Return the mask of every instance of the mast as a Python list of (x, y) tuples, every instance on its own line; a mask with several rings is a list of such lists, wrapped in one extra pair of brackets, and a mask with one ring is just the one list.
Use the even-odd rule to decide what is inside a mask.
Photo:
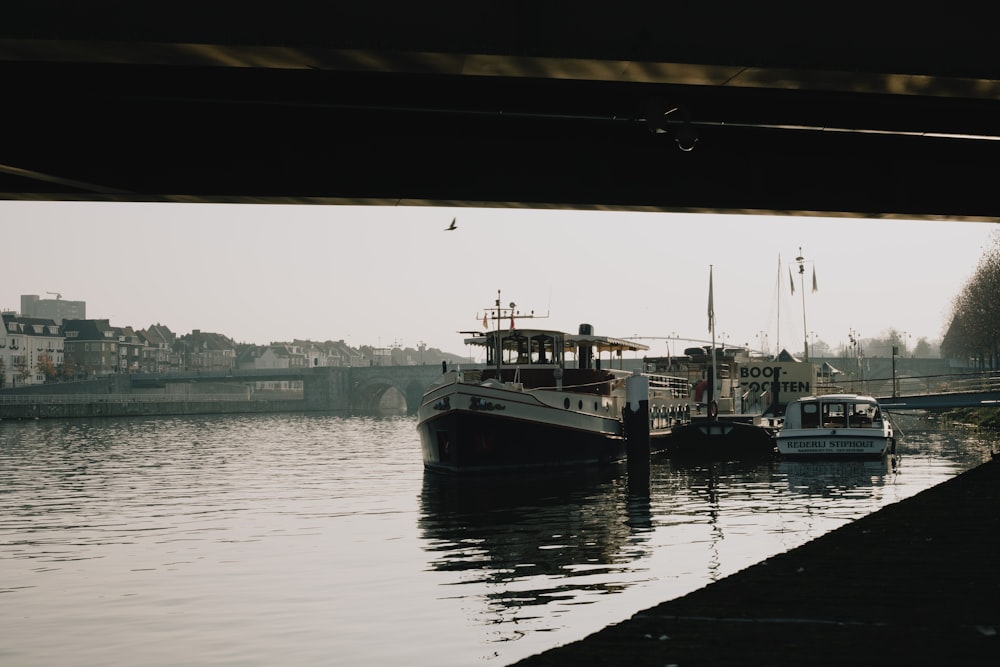
[(495, 302), (496, 311), (495, 316), (496, 325), (495, 346), (495, 358), (497, 370), (496, 379), (502, 379), (501, 373), (502, 357), (502, 344), (500, 332), (501, 304), (501, 290), (497, 290), (497, 298)]
[(715, 403), (717, 394), (717, 356), (715, 348), (715, 318), (714, 307), (713, 284), (713, 265), (710, 265), (709, 301), (708, 306), (709, 327), (711, 334), (712, 375), (710, 383), (711, 391), (711, 395), (710, 400)]
[(544, 315), (535, 315), (534, 309), (527, 313), (522, 313), (518, 311), (514, 302), (510, 302), (508, 307), (503, 307), (501, 299), (501, 290), (498, 289), (494, 307), (485, 309), (483, 316), (483, 328), (488, 330), (488, 317), (493, 319), (496, 325), (494, 340), (495, 348), (495, 359), (498, 375), (502, 364), (503, 345), (501, 331), (503, 321), (509, 316), (509, 328), (512, 332), (515, 328), (515, 319), (530, 318), (545, 318), (549, 316), (548, 312)]
[(781, 263), (780, 252), (778, 258), (776, 292), (776, 347), (775, 345), (776, 355), (780, 353), (780, 316), (781, 286), (782, 279), (781, 270)]

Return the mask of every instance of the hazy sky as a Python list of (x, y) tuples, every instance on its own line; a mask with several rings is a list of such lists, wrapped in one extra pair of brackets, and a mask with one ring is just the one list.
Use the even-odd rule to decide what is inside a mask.
[[(951, 303), (994, 238), (996, 224), (980, 223), (461, 208), (82, 203), (1, 201), (0, 309), (19, 310), (21, 294), (61, 293), (64, 299), (86, 301), (88, 318), (109, 318), (112, 325), (142, 328), (161, 322), (179, 335), (198, 329), (225, 334), (240, 342), (264, 343), (295, 338), (347, 340), (348, 344), (417, 347), (420, 342), (452, 353), (468, 354), (458, 331), (476, 329), (500, 289), (503, 302), (547, 317), (532, 324), (575, 332), (580, 322), (593, 324), (596, 334), (707, 339), (708, 266), (713, 265), (717, 341), (735, 345), (802, 350), (802, 293), (796, 267), (794, 296), (790, 293), (789, 266), (801, 250), (806, 259), (805, 288), (806, 331), (837, 349), (853, 330), (869, 339), (894, 328), (917, 338), (939, 339), (947, 326)], [(654, 353), (666, 353), (667, 341), (647, 340)], [(443, 230), (457, 216), (457, 230)], [(810, 290), (814, 268), (818, 291)]]

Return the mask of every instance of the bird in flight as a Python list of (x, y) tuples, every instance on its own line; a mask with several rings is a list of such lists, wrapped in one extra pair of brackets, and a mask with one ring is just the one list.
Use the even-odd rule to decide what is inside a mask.
[(446, 229), (445, 227), (445, 231), (449, 231), (457, 229), (456, 222), (456, 218), (453, 218), (453, 219), (450, 224)]

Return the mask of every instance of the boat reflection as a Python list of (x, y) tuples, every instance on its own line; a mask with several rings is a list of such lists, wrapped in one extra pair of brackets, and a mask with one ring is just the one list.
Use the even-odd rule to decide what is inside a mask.
[(898, 470), (899, 456), (889, 455), (881, 459), (871, 460), (856, 459), (850, 460), (804, 460), (800, 461), (782, 460), (775, 464), (775, 472), (785, 477), (789, 490), (793, 492), (824, 497), (863, 494), (871, 494), (871, 487), (881, 487), (887, 485)]
[(475, 591), (485, 590), (491, 607), (520, 608), (554, 602), (571, 603), (578, 597), (617, 592), (627, 585), (627, 577), (615, 575), (628, 572), (628, 564), (648, 554), (648, 534), (653, 530), (648, 493), (630, 494), (624, 467), (613, 466), (608, 469), (551, 474), (477, 477), (450, 476), (424, 472), (419, 524), (430, 569), (459, 574), (456, 584), (476, 584)]

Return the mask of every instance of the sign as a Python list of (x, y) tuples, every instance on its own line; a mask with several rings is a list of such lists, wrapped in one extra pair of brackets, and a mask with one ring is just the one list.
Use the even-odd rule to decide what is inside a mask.
[(814, 394), (816, 375), (814, 364), (807, 362), (750, 362), (739, 366), (739, 379), (741, 394), (749, 391), (751, 395), (758, 395), (772, 389), (773, 383), (777, 378), (780, 403), (785, 404), (795, 399)]

